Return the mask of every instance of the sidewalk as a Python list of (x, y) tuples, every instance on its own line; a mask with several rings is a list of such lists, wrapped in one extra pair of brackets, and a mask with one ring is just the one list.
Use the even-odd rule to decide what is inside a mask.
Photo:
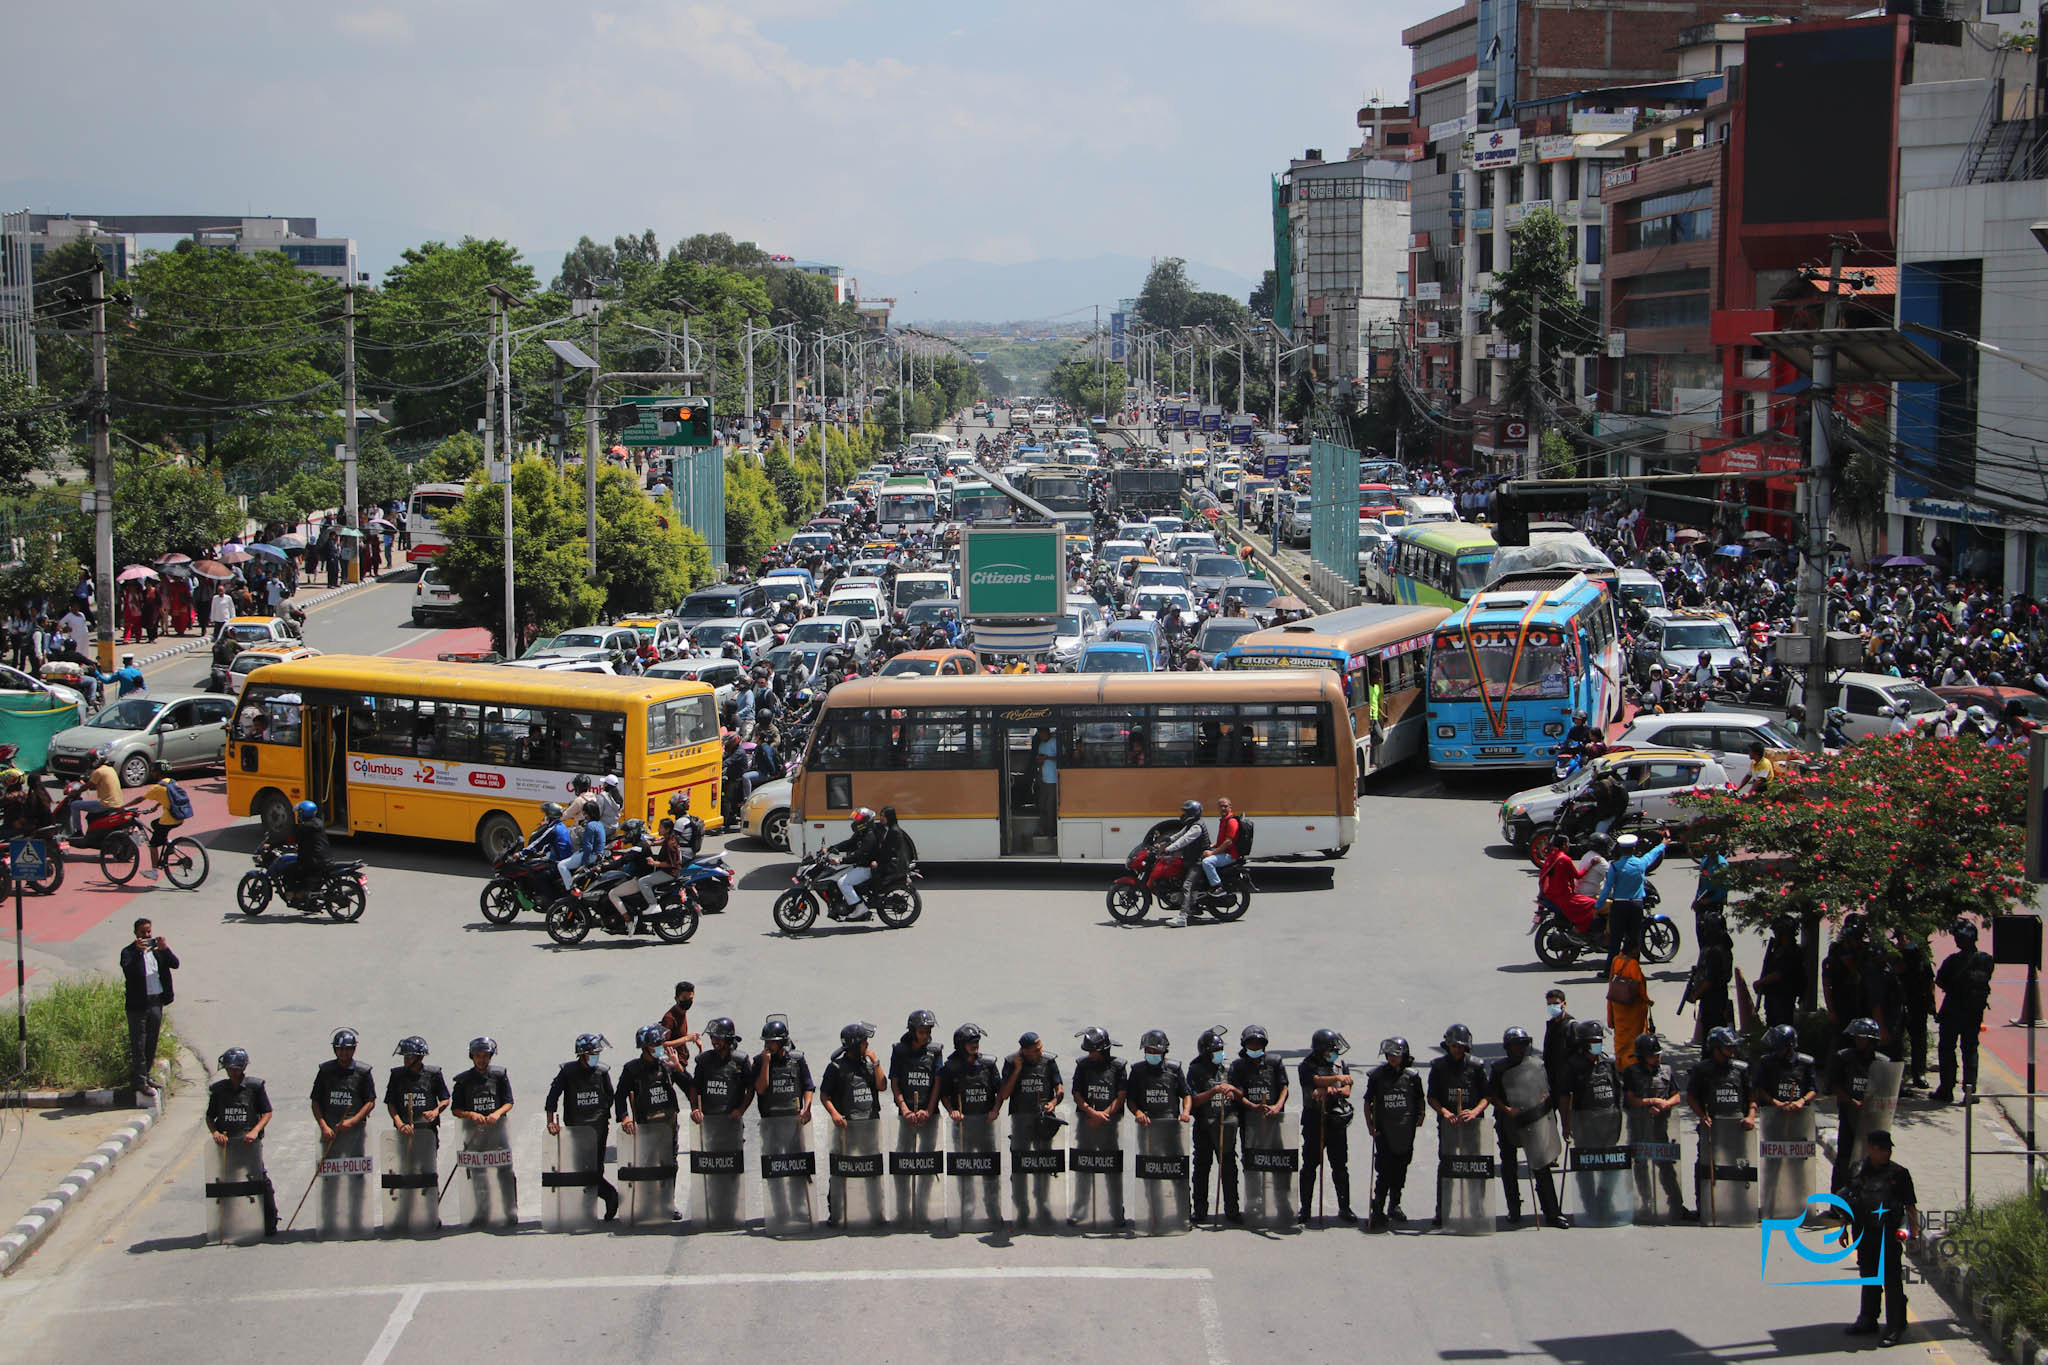
[[(162, 637), (151, 643), (161, 647), (148, 654), (137, 654), (136, 664), (140, 669), (176, 657), (193, 649), (207, 647), (210, 630), (201, 623), (191, 637), (170, 637), (169, 641)], [(395, 576), (414, 571), (412, 565), (384, 571), (353, 584), (345, 584), (308, 595), (302, 590), (300, 595), (286, 600), (302, 608), (308, 608), (345, 595), (362, 588), (394, 580)], [(116, 641), (117, 656), (126, 648)]]

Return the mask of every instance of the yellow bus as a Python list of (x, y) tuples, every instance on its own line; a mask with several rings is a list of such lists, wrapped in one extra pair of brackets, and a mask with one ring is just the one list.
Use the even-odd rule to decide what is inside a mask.
[(1341, 676), (1350, 711), (1359, 781), (1402, 762), (1427, 756), (1425, 688), (1432, 632), (1453, 613), (1446, 607), (1370, 603), (1243, 635), (1219, 657), (1218, 667), (1229, 670), (1326, 668)]
[[(800, 856), (846, 837), (855, 808), (893, 806), (927, 861), (1029, 858), (1066, 861), (1122, 859), (1157, 821), (1176, 816), (1183, 801), (1198, 798), (1213, 819), (1216, 799), (1227, 795), (1256, 825), (1255, 857), (1316, 853), (1340, 857), (1357, 838), (1355, 751), (1340, 676), (1327, 670), (1231, 673), (1077, 674), (868, 679), (843, 684), (830, 691), (797, 776), (792, 797), (791, 846)], [(1047, 742), (1055, 781), (1044, 782)]]
[(334, 833), (390, 833), (473, 844), (493, 862), (536, 826), (541, 802), (566, 799), (571, 776), (617, 774), (624, 781), (624, 815), (654, 819), (677, 789), (691, 792), (692, 812), (718, 828), (721, 737), (713, 688), (677, 679), (558, 673), (467, 663), (431, 663), (382, 657), (331, 654), (265, 666), (249, 675), (231, 725), (226, 772), (230, 813), (254, 815), (274, 834), (290, 830), (294, 803), (311, 798)]

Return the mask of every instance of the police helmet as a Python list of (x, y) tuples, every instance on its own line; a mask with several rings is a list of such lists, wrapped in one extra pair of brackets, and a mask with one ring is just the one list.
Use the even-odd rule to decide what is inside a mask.
[(638, 818), (631, 818), (622, 822), (619, 829), (620, 837), (628, 841), (637, 841), (643, 839), (645, 835), (645, 822)]
[(1240, 1045), (1247, 1049), (1263, 1049), (1268, 1046), (1269, 1038), (1267, 1031), (1263, 1026), (1253, 1024), (1243, 1029), (1240, 1036)]
[(637, 1029), (635, 1035), (635, 1045), (642, 1048), (661, 1045), (667, 1038), (666, 1029), (659, 1023), (644, 1025)]
[(857, 1041), (864, 1042), (874, 1037), (876, 1032), (875, 1025), (864, 1022), (855, 1022), (843, 1026), (840, 1035), (842, 1045), (850, 1046)]
[(1573, 719), (1575, 723), (1584, 723), (1588, 721), (1589, 717), (1589, 713), (1583, 709), (1578, 709), (1573, 712)]
[(1505, 1048), (1517, 1045), (1528, 1045), (1532, 1043), (1532, 1036), (1528, 1030), (1519, 1026), (1511, 1026), (1504, 1031), (1501, 1045)]
[(1223, 1026), (1217, 1025), (1205, 1030), (1199, 1037), (1196, 1049), (1197, 1053), (1205, 1055), (1226, 1046), (1227, 1042), (1227, 1031)]
[(593, 784), (592, 780), (587, 774), (576, 774), (570, 779), (569, 790), (573, 793), (579, 794), (589, 791)]
[(1571, 1041), (1586, 1046), (1599, 1041), (1604, 1037), (1604, 1026), (1596, 1019), (1580, 1019), (1573, 1022), (1571, 1030)]
[(1203, 813), (1203, 808), (1201, 802), (1190, 799), (1182, 803), (1181, 812), (1183, 819), (1199, 819)]
[(1154, 1028), (1146, 1030), (1142, 1033), (1140, 1043), (1141, 1050), (1148, 1052), (1155, 1050), (1164, 1053), (1170, 1050), (1170, 1039), (1164, 1030)]
[(731, 1018), (721, 1016), (710, 1020), (705, 1034), (713, 1040), (736, 1041), (739, 1035), (735, 1022)]
[(1443, 1043), (1446, 1047), (1453, 1046), (1462, 1046), (1468, 1049), (1472, 1046), (1473, 1036), (1469, 1026), (1462, 1023), (1454, 1023), (1447, 1027), (1443, 1036)]
[(1773, 1053), (1789, 1049), (1796, 1049), (1798, 1041), (1798, 1032), (1795, 1026), (1788, 1024), (1780, 1024), (1769, 1029), (1765, 1036), (1764, 1043), (1767, 1050)]
[(920, 1028), (935, 1028), (937, 1021), (935, 1013), (927, 1009), (918, 1009), (911, 1012), (907, 1018), (906, 1029), (913, 1030)]
[(1959, 943), (1975, 944), (1979, 937), (1979, 931), (1976, 925), (1966, 920), (1959, 919), (1951, 928), (1951, 936)]
[(969, 1022), (958, 1026), (953, 1035), (953, 1045), (958, 1050), (963, 1050), (970, 1044), (978, 1044), (987, 1034), (979, 1025)]
[(249, 1055), (246, 1049), (239, 1047), (231, 1047), (218, 1056), (218, 1064), (225, 1070), (246, 1069), (249, 1064)]
[(1107, 1052), (1116, 1045), (1105, 1028), (1098, 1026), (1088, 1026), (1075, 1035), (1081, 1042), (1083, 1051), (1088, 1053)]
[(348, 1028), (340, 1028), (333, 1033), (330, 1040), (331, 1047), (336, 1050), (344, 1048), (356, 1048), (359, 1044), (359, 1037), (355, 1030)]
[(541, 809), (541, 814), (544, 820), (551, 823), (561, 820), (565, 812), (562, 803), (550, 801), (542, 804)]
[(1645, 1033), (1637, 1036), (1633, 1046), (1634, 1055), (1639, 1059), (1655, 1056), (1661, 1054), (1661, 1044), (1653, 1034)]
[(780, 1042), (786, 1044), (792, 1039), (786, 1016), (778, 1015), (769, 1015), (763, 1025), (760, 1037), (763, 1042)]
[(1852, 1040), (1867, 1039), (1875, 1041), (1880, 1037), (1881, 1030), (1876, 1022), (1869, 1018), (1858, 1018), (1850, 1022), (1845, 1030), (1846, 1036)]
[(472, 1056), (482, 1053), (494, 1056), (499, 1052), (499, 1045), (494, 1038), (487, 1036), (480, 1036), (469, 1041), (467, 1053)]
[(1705, 1039), (1708, 1049), (1725, 1047), (1734, 1050), (1738, 1045), (1738, 1039), (1733, 1030), (1725, 1026), (1720, 1026), (1709, 1031)]
[(1338, 1031), (1328, 1028), (1318, 1028), (1312, 1034), (1311, 1051), (1315, 1053), (1325, 1053), (1340, 1054), (1348, 1050), (1348, 1042)]
[(1385, 1057), (1396, 1057), (1404, 1061), (1412, 1059), (1412, 1053), (1407, 1038), (1396, 1035), (1384, 1039), (1379, 1043), (1378, 1052)]
[(688, 812), (690, 805), (690, 794), (686, 789), (671, 794), (668, 803), (668, 810), (672, 816), (679, 818)]
[(578, 1057), (599, 1053), (609, 1045), (608, 1040), (596, 1033), (582, 1033), (576, 1038), (574, 1048), (575, 1053)]
[(318, 815), (318, 805), (310, 800), (303, 800), (294, 805), (294, 816), (299, 819), (309, 819)]
[(429, 1051), (428, 1044), (423, 1037), (415, 1035), (402, 1038), (396, 1045), (393, 1055), (409, 1058), (427, 1056)]

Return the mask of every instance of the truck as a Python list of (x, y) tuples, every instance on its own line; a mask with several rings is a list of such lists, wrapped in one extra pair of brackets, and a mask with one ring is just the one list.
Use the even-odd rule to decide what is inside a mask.
[(1134, 513), (1171, 512), (1179, 507), (1183, 484), (1181, 470), (1167, 468), (1124, 468), (1111, 470), (1109, 487), (1112, 511), (1127, 516)]

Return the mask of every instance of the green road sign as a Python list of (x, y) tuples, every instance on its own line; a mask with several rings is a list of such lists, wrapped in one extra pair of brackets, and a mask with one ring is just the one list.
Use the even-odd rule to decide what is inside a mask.
[(967, 528), (963, 559), (962, 615), (969, 619), (1052, 617), (1063, 614), (1065, 594), (1063, 529), (1056, 525), (1026, 528)]
[(628, 447), (706, 447), (714, 444), (711, 399), (703, 396), (690, 397), (653, 395), (625, 397), (620, 404), (620, 409), (633, 408), (622, 435), (622, 444)]

